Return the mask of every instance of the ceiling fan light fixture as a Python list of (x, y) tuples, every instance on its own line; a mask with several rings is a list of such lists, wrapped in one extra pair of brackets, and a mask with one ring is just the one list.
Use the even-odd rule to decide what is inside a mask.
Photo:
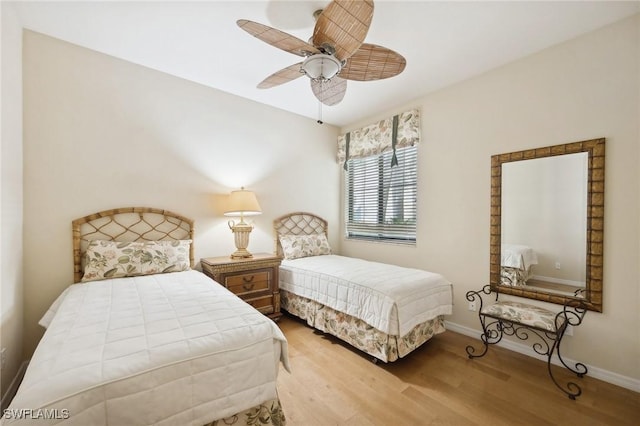
[(339, 73), (342, 67), (341, 63), (338, 59), (331, 55), (325, 54), (316, 54), (306, 58), (302, 64), (301, 69), (307, 76), (313, 80), (329, 80)]
[(313, 13), (316, 21), (312, 34), (308, 42), (275, 28), (245, 19), (237, 19), (237, 25), (244, 31), (270, 45), (303, 58), (302, 62), (298, 62), (272, 74), (257, 85), (259, 89), (271, 88), (294, 80), (304, 75), (309, 77), (313, 93), (320, 103), (330, 106), (338, 104), (344, 97), (346, 89), (346, 80), (365, 81), (378, 80), (395, 76), (401, 73), (407, 64), (405, 58), (393, 51), (384, 47), (364, 42), (373, 18), (374, 0), (358, 1), (332, 0), (322, 9)]

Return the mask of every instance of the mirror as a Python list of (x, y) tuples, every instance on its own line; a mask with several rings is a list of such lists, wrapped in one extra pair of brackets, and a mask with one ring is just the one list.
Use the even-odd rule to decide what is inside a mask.
[(602, 265), (603, 241), (605, 138), (496, 155), (492, 156), (491, 173), (491, 212), (490, 283), (493, 291), (559, 304), (575, 301), (584, 301), (590, 310), (602, 312)]

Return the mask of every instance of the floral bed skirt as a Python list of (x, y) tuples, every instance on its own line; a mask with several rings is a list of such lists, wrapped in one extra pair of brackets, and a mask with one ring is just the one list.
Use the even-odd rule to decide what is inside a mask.
[(501, 285), (516, 287), (515, 286), (526, 286), (526, 281), (530, 278), (532, 274), (530, 270), (525, 270), (518, 268), (511, 267), (507, 267), (503, 266), (501, 269)]
[(378, 330), (361, 320), (328, 307), (312, 300), (281, 290), (281, 307), (290, 313), (307, 321), (309, 325), (321, 331), (331, 334), (348, 343), (356, 348), (385, 362), (391, 362), (405, 356), (437, 334), (445, 331), (443, 316), (438, 316), (432, 320), (419, 324), (403, 337), (390, 335)]
[(239, 413), (223, 419), (216, 420), (203, 426), (223, 426), (227, 425), (240, 426), (262, 426), (266, 425), (279, 426), (284, 426), (286, 422), (285, 418), (279, 399), (268, 401)]

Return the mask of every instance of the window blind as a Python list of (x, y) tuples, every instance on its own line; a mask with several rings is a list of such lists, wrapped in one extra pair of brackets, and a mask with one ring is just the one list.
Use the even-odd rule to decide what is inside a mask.
[(396, 149), (398, 164), (392, 167), (392, 151), (367, 157), (349, 159), (345, 179), (345, 218), (347, 238), (412, 243), (416, 242), (417, 202), (417, 145)]

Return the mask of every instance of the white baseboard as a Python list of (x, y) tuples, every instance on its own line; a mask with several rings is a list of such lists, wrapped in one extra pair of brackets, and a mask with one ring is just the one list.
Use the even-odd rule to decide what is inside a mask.
[(9, 387), (5, 393), (0, 400), (0, 412), (4, 412), (15, 395), (22, 380), (26, 371), (27, 367), (29, 363), (29, 360), (25, 360), (20, 366), (16, 375), (13, 379)]
[(579, 281), (562, 279), (558, 278), (541, 276), (537, 275), (532, 275), (531, 278), (536, 280), (548, 282), (553, 283), (566, 285), (578, 288), (585, 288), (585, 282), (581, 282)]
[[(622, 375), (590, 365), (584, 364), (588, 369), (588, 376), (631, 390), (635, 392), (640, 392), (640, 380)], [(510, 340), (504, 339), (495, 345), (547, 362), (547, 358), (537, 353), (528, 345)], [(445, 325), (446, 329), (480, 340), (481, 331), (447, 321), (445, 321)], [(578, 361), (563, 357), (566, 363), (573, 366)], [(551, 362), (556, 365), (562, 365), (555, 355)]]

